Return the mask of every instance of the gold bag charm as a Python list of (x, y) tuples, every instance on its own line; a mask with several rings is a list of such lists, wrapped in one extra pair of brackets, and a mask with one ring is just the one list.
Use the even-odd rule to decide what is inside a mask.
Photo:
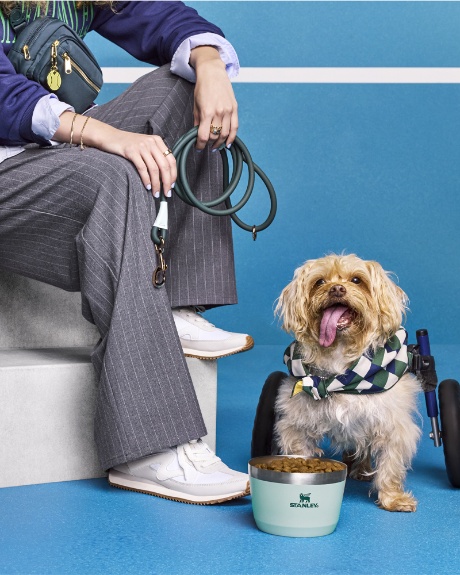
[(61, 76), (58, 70), (52, 69), (47, 76), (47, 84), (49, 87), (51, 91), (56, 91), (60, 88), (62, 80), (61, 81)]
[(61, 76), (58, 70), (57, 63), (57, 47), (59, 44), (59, 40), (55, 40), (51, 46), (51, 69), (47, 76), (47, 84), (51, 91), (56, 91), (60, 88), (62, 81)]

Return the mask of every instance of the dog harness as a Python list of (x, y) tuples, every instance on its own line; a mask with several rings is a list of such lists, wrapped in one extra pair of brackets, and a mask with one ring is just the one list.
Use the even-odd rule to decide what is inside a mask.
[(284, 356), (284, 362), (292, 376), (301, 378), (294, 386), (291, 397), (303, 391), (308, 394), (316, 400), (328, 397), (331, 393), (338, 392), (356, 394), (366, 394), (383, 392), (394, 386), (409, 369), (410, 358), (408, 354), (407, 333), (404, 328), (400, 328), (383, 346), (378, 348), (373, 354), (370, 352), (363, 355), (343, 374), (335, 375), (325, 378), (312, 374), (313, 367), (302, 361), (301, 346), (298, 341), (294, 341), (286, 350)]

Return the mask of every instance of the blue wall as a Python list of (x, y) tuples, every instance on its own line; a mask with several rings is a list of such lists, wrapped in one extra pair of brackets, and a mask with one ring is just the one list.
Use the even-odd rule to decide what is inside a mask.
[[(240, 134), (256, 161), (272, 179), (279, 198), (279, 212), (274, 224), (254, 242), (246, 232), (234, 230), (240, 305), (210, 312), (211, 318), (229, 329), (249, 331), (260, 345), (288, 341), (273, 319), (272, 304), (301, 262), (331, 252), (354, 252), (364, 258), (380, 260), (385, 269), (394, 271), (412, 303), (407, 325), (412, 332), (419, 327), (429, 327), (433, 343), (454, 343), (459, 341), (460, 308), (459, 221), (460, 165), (460, 84), (415, 84), (234, 84), (240, 108)], [(204, 16), (221, 26), (239, 53), (242, 66), (460, 67), (460, 4), (456, 2), (224, 2), (189, 2)], [(87, 38), (103, 66), (138, 66), (136, 61), (93, 34)], [(269, 206), (260, 187), (242, 216), (249, 222), (262, 220)], [(125, 85), (105, 85), (99, 101), (103, 102), (119, 93)]]

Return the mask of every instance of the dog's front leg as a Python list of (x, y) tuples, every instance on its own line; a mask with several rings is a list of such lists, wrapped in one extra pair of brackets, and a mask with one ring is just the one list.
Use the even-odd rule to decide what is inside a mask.
[[(396, 433), (392, 438), (386, 438), (381, 447), (378, 451), (373, 453), (375, 460), (375, 469), (374, 486), (378, 494), (378, 498), (376, 504), (381, 508), (390, 511), (397, 511), (412, 512), (416, 511), (417, 506), (417, 502), (411, 493), (404, 491), (404, 481), (413, 453), (413, 442), (406, 442), (401, 438), (405, 436)], [(406, 429), (400, 432), (410, 434), (410, 430)]]
[(286, 418), (280, 418), (275, 425), (275, 440), (280, 453), (284, 455), (297, 455), (305, 457), (322, 456), (323, 450), (319, 448), (318, 443), (321, 438), (316, 438), (310, 435), (307, 430), (295, 425)]
[(277, 417), (274, 428), (274, 438), (280, 453), (286, 455), (300, 455), (304, 457), (321, 456), (323, 452), (318, 445), (322, 437), (312, 424), (312, 414), (311, 410), (313, 400), (307, 397), (306, 394), (299, 394), (294, 397), (291, 397), (293, 383), (296, 381), (291, 378), (286, 378), (281, 384), (276, 401), (275, 410)]

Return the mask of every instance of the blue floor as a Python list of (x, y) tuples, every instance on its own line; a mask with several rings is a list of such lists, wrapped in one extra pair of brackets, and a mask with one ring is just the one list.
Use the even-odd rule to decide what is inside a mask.
[[(256, 574), (349, 575), (460, 574), (460, 491), (450, 487), (445, 472), (442, 449), (434, 448), (428, 436), (429, 423), (425, 416), (423, 438), (406, 486), (413, 491), (420, 504), (415, 514), (390, 513), (378, 509), (368, 496), (368, 484), (348, 480), (340, 520), (335, 533), (321, 538), (301, 539), (272, 536), (259, 531), (253, 522), (250, 498), (208, 507), (187, 505), (112, 488), (102, 479), (0, 489), (0, 574), (45, 575), (77, 574), (140, 575), (166, 574), (235, 575)], [(218, 442), (217, 452), (228, 465), (245, 471), (250, 450), (250, 439), (255, 408), (262, 383), (271, 371), (282, 369), (283, 346), (260, 346), (249, 352), (221, 360), (219, 365)], [(440, 379), (459, 376), (460, 366), (451, 358), (460, 357), (460, 346), (433, 347)]]

